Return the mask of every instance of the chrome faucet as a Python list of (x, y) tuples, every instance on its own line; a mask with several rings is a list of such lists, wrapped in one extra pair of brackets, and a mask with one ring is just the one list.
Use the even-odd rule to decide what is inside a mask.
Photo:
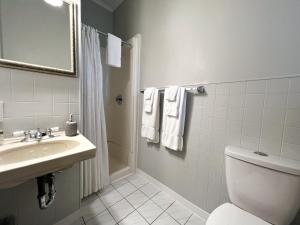
[(36, 141), (40, 142), (43, 138), (45, 136), (47, 136), (49, 138), (53, 138), (57, 135), (53, 135), (53, 132), (57, 132), (59, 131), (59, 127), (55, 127), (51, 128), (46, 129), (48, 130), (42, 131), (39, 129), (41, 128), (38, 128), (34, 131), (30, 130), (22, 131), (17, 131), (13, 132), (13, 137), (19, 137), (24, 136), (24, 138), (20, 141), (23, 142), (27, 142)]
[(37, 128), (35, 135), (34, 133), (34, 138), (39, 141), (41, 140), (44, 135), (43, 132), (40, 131), (40, 128)]

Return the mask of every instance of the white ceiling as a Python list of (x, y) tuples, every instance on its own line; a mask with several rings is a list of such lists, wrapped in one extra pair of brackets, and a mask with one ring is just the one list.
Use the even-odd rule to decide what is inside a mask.
[(125, 0), (92, 0), (96, 3), (100, 5), (110, 11), (112, 12)]

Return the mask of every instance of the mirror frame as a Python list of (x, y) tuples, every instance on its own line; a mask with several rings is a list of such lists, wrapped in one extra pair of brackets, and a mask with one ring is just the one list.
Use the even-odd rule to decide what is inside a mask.
[(0, 59), (0, 67), (4, 67), (14, 69), (30, 71), (49, 74), (72, 77), (77, 77), (77, 60), (78, 62), (77, 53), (78, 46), (77, 27), (78, 25), (77, 20), (78, 10), (75, 2), (71, 0), (62, 0), (66, 3), (69, 4), (70, 16), (70, 23), (71, 41), (70, 39), (71, 47), (71, 68), (70, 70), (60, 69), (58, 68), (39, 65), (22, 62), (4, 59)]

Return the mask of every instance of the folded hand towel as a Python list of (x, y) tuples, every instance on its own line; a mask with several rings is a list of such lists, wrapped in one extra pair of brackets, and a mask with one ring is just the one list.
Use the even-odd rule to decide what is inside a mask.
[(144, 111), (148, 113), (151, 113), (152, 111), (152, 109), (154, 97), (153, 95), (154, 95), (155, 88), (146, 88), (144, 94)]
[(165, 97), (164, 97), (166, 101), (165, 100), (164, 106), (164, 110), (166, 114), (170, 116), (177, 117), (178, 115), (179, 108), (180, 104), (180, 100), (179, 96), (180, 88), (177, 86), (173, 86), (175, 87), (170, 87), (165, 89)]
[(179, 101), (178, 116), (176, 117), (170, 116), (166, 113), (165, 108), (166, 105), (170, 103), (165, 97), (164, 102), (164, 108), (163, 117), (161, 141), (162, 145), (168, 148), (173, 150), (177, 150), (181, 151), (183, 147), (183, 138), (185, 121), (186, 107), (186, 93), (185, 88), (181, 87), (180, 87), (178, 92), (176, 101)]
[(146, 105), (144, 100), (144, 108), (142, 114), (142, 121), (141, 136), (147, 138), (148, 143), (149, 142), (158, 143), (159, 141), (159, 104), (160, 100), (159, 91), (158, 89), (154, 88), (152, 96), (153, 100), (152, 109), (150, 113), (146, 112), (145, 109)]
[(109, 33), (108, 35), (107, 44), (107, 64), (114, 67), (121, 67), (121, 52), (122, 40), (119, 38)]
[(179, 87), (177, 86), (173, 86), (168, 88), (165, 90), (165, 98), (169, 101), (175, 101), (177, 96)]

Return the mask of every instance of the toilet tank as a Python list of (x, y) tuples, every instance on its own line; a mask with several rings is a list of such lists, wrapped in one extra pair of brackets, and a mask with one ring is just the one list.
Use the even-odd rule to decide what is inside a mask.
[(263, 156), (248, 150), (232, 146), (228, 146), (225, 150), (226, 174), (227, 187), (230, 199), (233, 204), (258, 217), (274, 225), (287, 225), (291, 223), (298, 211), (300, 206), (300, 161), (291, 160), (274, 156)]

